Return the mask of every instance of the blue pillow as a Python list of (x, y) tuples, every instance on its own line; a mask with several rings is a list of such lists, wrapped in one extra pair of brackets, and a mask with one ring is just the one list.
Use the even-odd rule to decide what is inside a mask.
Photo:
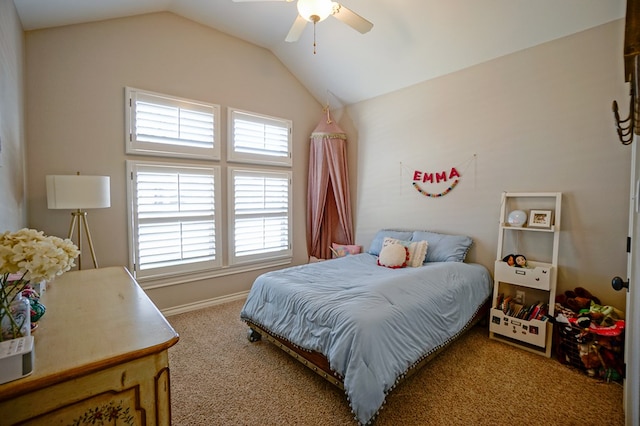
[(382, 248), (383, 242), (385, 237), (389, 237), (401, 240), (409, 240), (412, 235), (411, 231), (382, 230), (377, 232), (377, 233), (371, 243), (368, 253), (378, 256)]
[(417, 241), (426, 240), (428, 244), (427, 252), (424, 263), (431, 262), (449, 262), (447, 261), (463, 262), (473, 242), (471, 238), (467, 236), (460, 236), (444, 234), (426, 231), (414, 231), (410, 241)]

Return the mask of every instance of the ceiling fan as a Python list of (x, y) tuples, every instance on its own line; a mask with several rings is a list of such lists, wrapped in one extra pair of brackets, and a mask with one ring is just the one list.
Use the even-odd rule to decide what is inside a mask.
[[(373, 24), (349, 9), (339, 3), (328, 0), (297, 0), (298, 15), (285, 40), (288, 42), (296, 42), (300, 37), (308, 21), (315, 24), (324, 20), (329, 16), (332, 16), (363, 34), (371, 30), (373, 26)], [(291, 2), (295, 0), (232, 0), (236, 2), (282, 1)]]

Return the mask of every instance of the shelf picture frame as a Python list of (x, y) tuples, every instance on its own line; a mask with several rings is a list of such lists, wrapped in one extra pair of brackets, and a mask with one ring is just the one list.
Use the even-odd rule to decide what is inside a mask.
[(529, 214), (528, 227), (539, 228), (551, 228), (552, 224), (552, 216), (553, 212), (550, 210), (531, 210)]

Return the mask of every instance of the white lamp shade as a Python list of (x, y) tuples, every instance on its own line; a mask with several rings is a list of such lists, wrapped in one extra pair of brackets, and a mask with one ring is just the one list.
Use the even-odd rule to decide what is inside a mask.
[(110, 207), (110, 176), (62, 175), (46, 175), (47, 203), (49, 209), (83, 209), (106, 208)]

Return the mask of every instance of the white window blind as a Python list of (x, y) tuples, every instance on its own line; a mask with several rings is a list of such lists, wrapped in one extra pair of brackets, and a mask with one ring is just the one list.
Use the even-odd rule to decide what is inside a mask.
[(127, 113), (127, 153), (134, 154), (200, 158), (213, 159), (219, 159), (219, 106), (140, 90), (127, 87), (126, 91)]
[(134, 252), (132, 256), (137, 277), (155, 276), (183, 272), (211, 269), (220, 265), (220, 257), (217, 252), (218, 228), (216, 213), (218, 194), (219, 171), (217, 167), (194, 167), (171, 165), (158, 165), (136, 162), (128, 162), (128, 169), (131, 179), (131, 194), (133, 242)]
[(291, 257), (291, 173), (287, 171), (279, 172), (250, 170), (234, 168), (230, 168), (229, 173), (230, 192), (232, 199), (230, 210), (230, 218), (232, 250), (230, 257), (230, 263), (235, 264), (253, 261)]
[(235, 161), (269, 164), (273, 164), (291, 166), (291, 153), (292, 125), (291, 121), (229, 108), (229, 143), (228, 156), (230, 160)]

